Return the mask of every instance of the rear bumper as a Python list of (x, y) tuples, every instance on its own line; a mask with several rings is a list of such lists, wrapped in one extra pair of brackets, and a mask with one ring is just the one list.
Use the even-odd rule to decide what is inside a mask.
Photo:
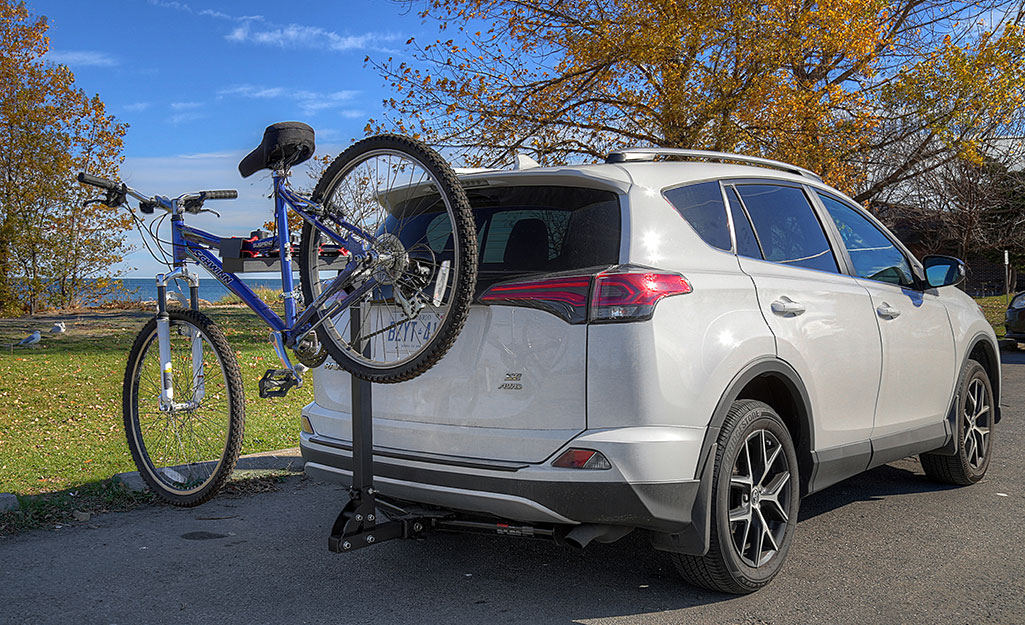
[[(598, 449), (614, 464), (612, 470), (594, 471), (554, 468), (547, 463), (527, 464), (423, 455), (396, 450), (375, 449), (374, 484), (378, 491), (394, 498), (526, 522), (562, 524), (596, 523), (636, 527), (668, 533), (691, 533), (695, 520), (702, 526), (705, 506), (700, 504), (702, 487), (693, 470), (700, 448), (702, 431), (684, 432), (674, 440), (668, 435), (680, 432), (645, 432), (643, 437), (634, 430), (677, 430), (681, 428), (628, 428), (581, 435), (566, 445)], [(352, 454), (349, 442), (302, 433), (300, 445), (306, 471), (311, 477), (350, 485), (351, 481)], [(653, 466), (649, 476), (635, 474), (639, 467), (643, 472), (646, 453), (659, 458), (674, 458), (679, 470)]]

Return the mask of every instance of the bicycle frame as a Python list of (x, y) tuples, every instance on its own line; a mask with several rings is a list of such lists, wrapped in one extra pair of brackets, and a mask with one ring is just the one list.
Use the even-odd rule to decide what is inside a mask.
[[(174, 271), (157, 276), (158, 300), (158, 337), (162, 375), (161, 409), (168, 409), (174, 405), (170, 355), (169, 322), (165, 308), (166, 286), (168, 281), (181, 277), (189, 282), (192, 308), (198, 308), (198, 277), (187, 269), (187, 263), (194, 260), (267, 323), (271, 330), (271, 342), (284, 367), (294, 374), (298, 386), (302, 385), (301, 373), (291, 361), (286, 350), (321, 323), (312, 317), (346, 285), (353, 274), (377, 257), (376, 252), (364, 245), (361, 241), (373, 241), (374, 237), (354, 225), (332, 216), (327, 217), (346, 233), (343, 237), (331, 229), (315, 213), (320, 211), (317, 204), (297, 194), (288, 187), (288, 171), (275, 171), (273, 177), (274, 187), (276, 236), (280, 257), (280, 271), (285, 315), (284, 320), (236, 274), (224, 270), (222, 261), (209, 248), (219, 249), (225, 238), (185, 224), (183, 212), (169, 200), (157, 198), (171, 213), (171, 224)], [(348, 253), (349, 260), (329, 286), (298, 316), (292, 263), (291, 240), (287, 212), (289, 208)], [(192, 338), (194, 394), (189, 403), (198, 404), (203, 395), (202, 337), (196, 331)], [(334, 302), (321, 314), (321, 320), (330, 317), (334, 311), (344, 309), (378, 283), (372, 275), (357, 288)]]

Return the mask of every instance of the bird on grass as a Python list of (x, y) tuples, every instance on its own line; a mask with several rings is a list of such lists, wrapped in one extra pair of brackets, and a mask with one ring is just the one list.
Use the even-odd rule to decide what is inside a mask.
[(66, 332), (66, 325), (64, 321), (57, 321), (49, 331), (52, 334), (58, 334)]
[(41, 335), (40, 331), (36, 330), (30, 335), (24, 338), (19, 342), (11, 346), (12, 348), (16, 346), (21, 347), (29, 346), (33, 346), (39, 343), (41, 339)]

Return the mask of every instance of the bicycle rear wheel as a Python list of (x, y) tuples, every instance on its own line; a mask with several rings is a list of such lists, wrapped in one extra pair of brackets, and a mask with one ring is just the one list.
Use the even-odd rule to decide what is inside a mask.
[(244, 427), (244, 401), (241, 374), (234, 355), (222, 333), (208, 317), (193, 310), (169, 310), (171, 359), (173, 380), (174, 404), (169, 410), (160, 410), (161, 372), (156, 317), (152, 318), (138, 334), (129, 356), (123, 387), (123, 414), (127, 441), (134, 461), (143, 479), (158, 497), (176, 506), (194, 506), (205, 502), (215, 495), (231, 475), (240, 453)]
[[(369, 236), (360, 242), (377, 257), (352, 275), (343, 293), (320, 305), (317, 317), (319, 339), (335, 362), (357, 377), (379, 383), (402, 382), (424, 373), (446, 354), (463, 327), (474, 292), (477, 269), (477, 234), (468, 200), (452, 169), (439, 155), (421, 142), (397, 135), (380, 135), (357, 142), (336, 158), (321, 177), (312, 198), (323, 207), (322, 220), (344, 236), (350, 232), (340, 224), (349, 223)], [(304, 301), (313, 302), (336, 278), (341, 263), (329, 262), (332, 254), (348, 255), (315, 227), (306, 222), (302, 231), (299, 265)], [(366, 291), (344, 308), (337, 302), (358, 288)]]

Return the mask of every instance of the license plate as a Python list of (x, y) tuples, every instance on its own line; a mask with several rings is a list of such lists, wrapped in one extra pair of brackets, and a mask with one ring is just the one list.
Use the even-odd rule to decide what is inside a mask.
[(441, 320), (440, 315), (434, 312), (421, 312), (416, 319), (406, 321), (389, 328), (383, 332), (385, 342), (395, 347), (405, 350), (415, 350), (421, 348), (432, 336), (436, 331)]

